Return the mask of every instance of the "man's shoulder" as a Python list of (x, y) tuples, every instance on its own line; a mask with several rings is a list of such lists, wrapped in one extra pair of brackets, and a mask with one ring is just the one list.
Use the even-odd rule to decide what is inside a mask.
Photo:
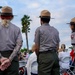
[(71, 54), (68, 52), (62, 52), (64, 51), (60, 52), (60, 54), (66, 55), (67, 54)]
[(59, 32), (55, 27), (51, 26), (51, 28), (54, 32), (59, 33)]
[(40, 26), (36, 29), (39, 29), (43, 26)]
[(59, 31), (54, 27), (52, 26), (50, 27), (56, 31)]
[(38, 26), (40, 27), (36, 28), (36, 31), (39, 31), (40, 30), (42, 26)]
[(34, 52), (29, 56), (32, 57), (36, 56), (35, 52)]
[(59, 53), (59, 54), (63, 54), (63, 51), (62, 51), (60, 52)]
[(30, 62), (31, 61), (32, 61), (36, 60), (34, 59), (37, 58), (35, 53), (33, 52), (29, 57)]
[(11, 27), (18, 30), (21, 29), (19, 27), (12, 23), (11, 22)]

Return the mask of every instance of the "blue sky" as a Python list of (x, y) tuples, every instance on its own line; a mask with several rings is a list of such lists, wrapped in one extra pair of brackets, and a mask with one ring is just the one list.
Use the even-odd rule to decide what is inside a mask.
[[(18, 15), (16, 16), (15, 16), (12, 22), (17, 25), (17, 26), (21, 28), (21, 18), (22, 18), (24, 14), (29, 15), (32, 20), (30, 27), (31, 29), (29, 35), (28, 33), (29, 41), (29, 46), (31, 49), (31, 45), (32, 46), (34, 42), (33, 43), (34, 39), (34, 35), (36, 28), (40, 26), (40, 19), (37, 17), (39, 16), (41, 11), (45, 9), (50, 11), (51, 13), (52, 18), (56, 18), (55, 19), (51, 19), (50, 25), (53, 26), (58, 29), (58, 30), (60, 34), (60, 46), (63, 42), (64, 43), (68, 46), (67, 47), (71, 46), (70, 41), (71, 41), (70, 38), (71, 31), (69, 27), (69, 25), (65, 24), (69, 22), (70, 22), (71, 18), (75, 17), (75, 0), (0, 0), (0, 6), (10, 6), (14, 9), (13, 10), (14, 15)], [(23, 47), (26, 47), (26, 43), (25, 36), (26, 35), (22, 34), (23, 38)]]

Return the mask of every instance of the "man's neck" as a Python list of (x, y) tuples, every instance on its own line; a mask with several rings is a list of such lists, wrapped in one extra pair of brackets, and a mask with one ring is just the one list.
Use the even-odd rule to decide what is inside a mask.
[(42, 25), (48, 24), (50, 23), (42, 23)]

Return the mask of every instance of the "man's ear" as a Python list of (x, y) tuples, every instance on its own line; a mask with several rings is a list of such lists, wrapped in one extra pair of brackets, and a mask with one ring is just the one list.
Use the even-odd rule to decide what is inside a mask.
[(12, 20), (14, 18), (13, 14), (10, 20)]

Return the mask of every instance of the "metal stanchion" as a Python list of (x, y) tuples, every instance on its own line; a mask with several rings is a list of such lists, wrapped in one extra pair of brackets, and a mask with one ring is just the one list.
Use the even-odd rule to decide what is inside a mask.
[(74, 55), (74, 61), (73, 59), (74, 65), (74, 72), (75, 70), (75, 45), (73, 45)]

